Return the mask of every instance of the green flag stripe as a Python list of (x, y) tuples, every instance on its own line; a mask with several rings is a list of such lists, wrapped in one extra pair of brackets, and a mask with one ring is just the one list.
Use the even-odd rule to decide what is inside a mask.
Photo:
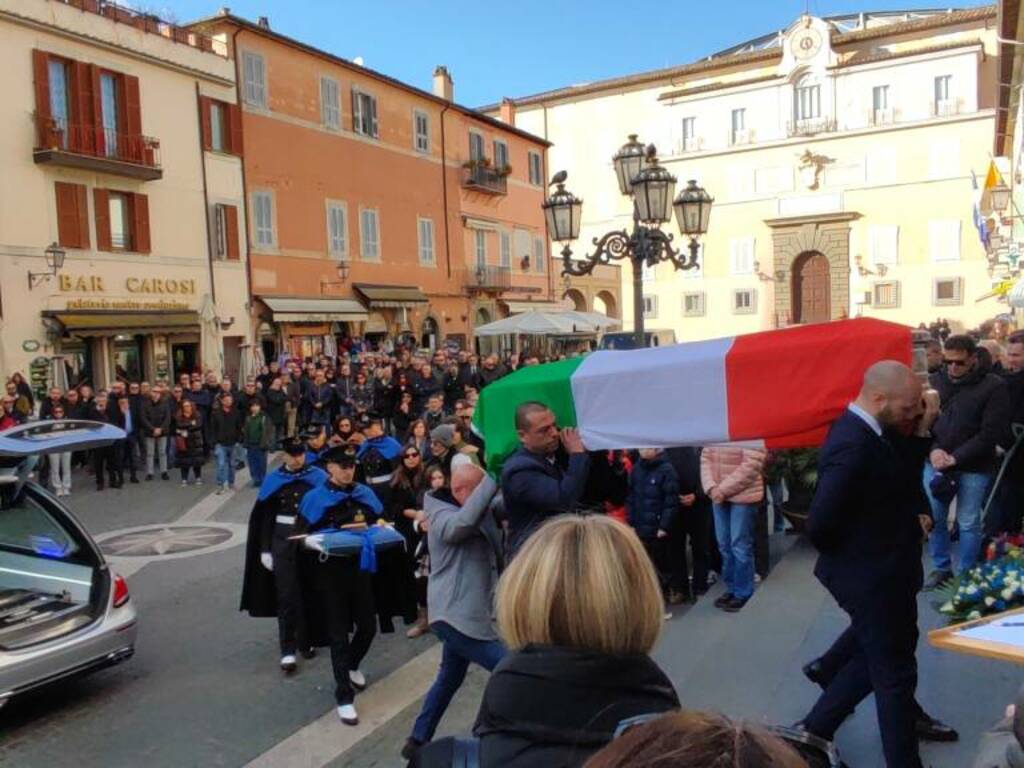
[(542, 365), (526, 367), (485, 387), (481, 393), (474, 415), (474, 428), (484, 439), (488, 470), (496, 475), (500, 473), (502, 461), (519, 446), (515, 425), (515, 410), (522, 402), (537, 401), (545, 404), (555, 413), (559, 427), (578, 426), (570, 379), (585, 358), (581, 357)]

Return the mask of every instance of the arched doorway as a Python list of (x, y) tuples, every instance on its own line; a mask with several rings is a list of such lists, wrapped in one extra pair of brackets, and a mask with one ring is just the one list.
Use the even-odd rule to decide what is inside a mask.
[(433, 350), (437, 348), (439, 339), (439, 329), (437, 321), (433, 317), (427, 316), (423, 321), (422, 325), (421, 342), (421, 348)]
[(602, 313), (609, 317), (618, 319), (618, 308), (615, 296), (607, 291), (600, 291), (595, 295), (593, 308), (595, 312)]
[(584, 312), (588, 310), (586, 299), (586, 297), (578, 290), (570, 288), (564, 292), (563, 299), (571, 301), (575, 310), (578, 311)]
[(827, 322), (831, 319), (831, 287), (830, 264), (828, 258), (819, 252), (813, 251), (801, 254), (793, 263), (792, 276), (792, 317), (795, 323), (804, 324)]

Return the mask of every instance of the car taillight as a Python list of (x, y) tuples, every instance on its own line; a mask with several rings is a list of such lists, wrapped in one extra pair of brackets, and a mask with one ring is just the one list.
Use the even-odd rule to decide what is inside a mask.
[(124, 605), (129, 599), (129, 592), (126, 580), (120, 575), (115, 575), (114, 580), (114, 586), (113, 605), (115, 608)]

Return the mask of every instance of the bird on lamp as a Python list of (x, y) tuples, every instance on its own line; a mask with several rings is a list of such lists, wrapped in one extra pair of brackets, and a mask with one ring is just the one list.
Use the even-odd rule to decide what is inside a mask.
[(567, 178), (567, 171), (562, 170), (555, 173), (550, 181), (549, 186), (554, 186), (565, 182)]

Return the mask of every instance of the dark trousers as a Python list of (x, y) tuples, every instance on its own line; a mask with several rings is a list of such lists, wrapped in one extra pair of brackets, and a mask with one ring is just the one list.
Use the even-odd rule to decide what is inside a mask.
[(95, 478), (98, 488), (103, 488), (104, 470), (108, 474), (109, 484), (113, 487), (119, 486), (122, 482), (123, 477), (121, 468), (120, 455), (123, 449), (121, 443), (126, 441), (115, 441), (114, 444), (92, 450), (93, 465)]
[[(335, 697), (338, 705), (350, 704), (354, 701), (355, 691), (349, 678), (349, 671), (357, 669), (368, 651), (376, 632), (371, 575), (359, 569), (358, 557), (332, 557), (324, 561), (317, 561), (313, 566), (316, 570), (314, 584), (320, 598), (320, 607), (325, 618), (330, 646), (332, 669), (336, 686)], [(355, 629), (350, 642), (348, 633)]]
[(887, 768), (921, 768), (915, 725), (920, 710), (915, 699), (917, 676), (915, 650), (918, 637), (916, 600), (913, 592), (888, 588), (854, 600), (845, 600), (833, 593), (842, 608), (850, 615), (851, 624), (825, 656), (825, 664), (833, 674), (824, 692), (803, 722), (811, 733), (831, 740), (841, 724), (873, 690), (875, 696), (878, 721)]
[(710, 504), (699, 501), (693, 507), (681, 507), (676, 517), (669, 539), (669, 590), (689, 593), (690, 576), (687, 549), (688, 545), (692, 554), (692, 575), (693, 593), (702, 595), (707, 589), (707, 580), (711, 555), (713, 521)]
[(659, 583), (664, 593), (667, 588), (669, 579), (669, 547), (670, 537), (660, 539), (654, 538), (646, 539), (648, 538), (640, 539), (658, 575)]
[(755, 573), (763, 579), (767, 576), (770, 570), (770, 550), (768, 514), (767, 502), (762, 502), (755, 513), (754, 544)]
[(138, 446), (137, 436), (133, 433), (126, 440), (118, 441), (115, 445), (119, 446), (120, 452), (119, 460), (122, 470), (127, 469), (131, 478), (136, 478), (136, 453)]
[(305, 615), (302, 594), (299, 553), (296, 542), (286, 540), (294, 532), (293, 525), (276, 525), (271, 544), (275, 590), (277, 602), (277, 617), (281, 655), (294, 655), (299, 648), (306, 649), (310, 646), (306, 636)]
[(1022, 522), (1021, 517), (1024, 512), (1024, 478), (1013, 475), (1012, 467), (1004, 474), (989, 506), (988, 512), (983, 522), (985, 536), (993, 538), (1003, 533), (1015, 534), (1021, 532)]

